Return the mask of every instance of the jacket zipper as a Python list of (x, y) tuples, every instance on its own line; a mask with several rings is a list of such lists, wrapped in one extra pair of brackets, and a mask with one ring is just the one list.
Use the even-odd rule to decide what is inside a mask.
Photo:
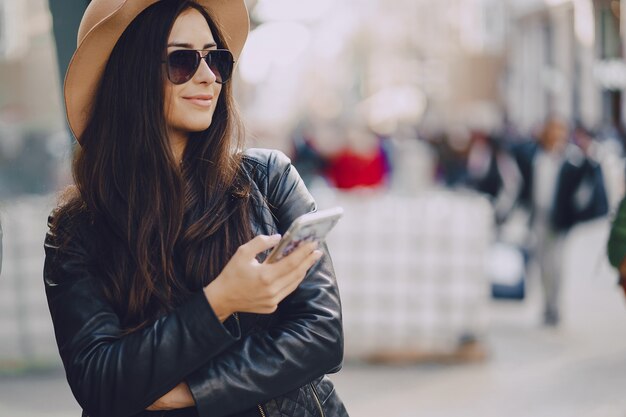
[(326, 417), (325, 416), (317, 391), (313, 383), (308, 384), (311, 386), (314, 397), (320, 412), (320, 416), (322, 417)]
[(260, 404), (258, 405), (257, 406), (261, 416), (264, 417), (266, 417), (266, 415), (264, 411), (263, 410), (262, 406)]

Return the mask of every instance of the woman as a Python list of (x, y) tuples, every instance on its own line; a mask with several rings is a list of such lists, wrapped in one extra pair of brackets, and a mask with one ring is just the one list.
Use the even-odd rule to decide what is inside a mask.
[(73, 165), (75, 185), (49, 219), (44, 274), (47, 295), (59, 350), (71, 389), (87, 416), (96, 417), (152, 415), (187, 416), (348, 416), (326, 374), (340, 370), (343, 350), (340, 301), (327, 248), (305, 245), (274, 264), (261, 262), (296, 217), (315, 209), (314, 202), (289, 160), (277, 152), (256, 150), (240, 151), (240, 136), (229, 80), (248, 33), (248, 17), (243, 0), (92, 0), (79, 29), (79, 44), (67, 72), (64, 88), (68, 122), (79, 142)]

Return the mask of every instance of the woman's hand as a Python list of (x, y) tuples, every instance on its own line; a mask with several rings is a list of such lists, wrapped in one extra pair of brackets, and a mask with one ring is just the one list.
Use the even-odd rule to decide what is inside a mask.
[(181, 382), (169, 392), (160, 398), (145, 410), (152, 411), (170, 410), (191, 407), (196, 405), (188, 386), (185, 382)]
[(244, 312), (264, 314), (275, 312), (280, 301), (296, 289), (305, 276), (308, 270), (322, 256), (322, 252), (317, 250), (317, 243), (308, 243), (302, 245), (287, 256), (274, 263), (259, 263), (256, 258), (258, 254), (275, 246), (280, 240), (280, 235), (268, 236), (260, 235), (239, 247), (234, 255), (217, 278), (205, 288), (205, 294), (217, 316), (222, 321), (235, 312)]

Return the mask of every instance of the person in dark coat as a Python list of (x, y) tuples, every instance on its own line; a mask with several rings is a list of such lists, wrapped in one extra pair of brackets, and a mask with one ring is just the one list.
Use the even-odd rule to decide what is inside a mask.
[(578, 223), (600, 217), (608, 213), (608, 202), (601, 168), (591, 155), (578, 145), (569, 142), (568, 126), (559, 118), (553, 117), (548, 119), (537, 141), (520, 144), (513, 151), (522, 179), (518, 200), (530, 210), (531, 253), (539, 266), (544, 297), (543, 319), (545, 324), (553, 326), (560, 322), (560, 298), (562, 282), (562, 255), (563, 241), (568, 231)]

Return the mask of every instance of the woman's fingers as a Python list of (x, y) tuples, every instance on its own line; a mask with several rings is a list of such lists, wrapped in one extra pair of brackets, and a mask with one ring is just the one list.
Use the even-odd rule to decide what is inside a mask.
[(296, 289), (305, 277), (308, 269), (312, 267), (323, 255), (322, 251), (316, 250), (310, 253), (298, 266), (286, 275), (281, 276), (272, 283), (271, 297), (267, 306), (266, 314), (274, 312), (278, 307), (279, 303), (283, 300)]
[(280, 280), (276, 283), (281, 287), (278, 292), (278, 296), (281, 300), (295, 290), (305, 277), (308, 270), (323, 256), (323, 252), (319, 250), (315, 250), (307, 255), (307, 257), (302, 261), (298, 267), (286, 275), (280, 278)]
[(254, 258), (258, 254), (265, 251), (270, 249), (280, 242), (281, 235), (279, 234), (269, 236), (265, 235), (259, 235), (239, 247), (238, 252), (242, 254), (247, 257)]
[(283, 288), (289, 285), (290, 282), (297, 281), (298, 284), (304, 277), (309, 268), (314, 265), (317, 260), (323, 255), (323, 251), (317, 250), (318, 243), (314, 242), (310, 242), (298, 248), (288, 256), (273, 264), (267, 265), (269, 268), (273, 268), (273, 274), (277, 277), (274, 288)]
[[(297, 288), (311, 266), (322, 256), (322, 252), (316, 249), (318, 245), (316, 242), (307, 242), (302, 244), (290, 254), (277, 262), (259, 264), (256, 260), (256, 255), (276, 245), (280, 240), (280, 235), (266, 236), (261, 234), (238, 248), (237, 252), (226, 266), (218, 278), (206, 287), (207, 297), (213, 306), (214, 310), (224, 312), (237, 311), (269, 314), (274, 311), (282, 300)], [(216, 293), (228, 294), (227, 298), (226, 307), (220, 305), (220, 297)]]
[(264, 264), (264, 267), (271, 268), (275, 274), (281, 276), (289, 273), (298, 267), (306, 258), (310, 254), (318, 247), (318, 242), (307, 242), (300, 245), (300, 246), (288, 255), (278, 261), (271, 264)]

